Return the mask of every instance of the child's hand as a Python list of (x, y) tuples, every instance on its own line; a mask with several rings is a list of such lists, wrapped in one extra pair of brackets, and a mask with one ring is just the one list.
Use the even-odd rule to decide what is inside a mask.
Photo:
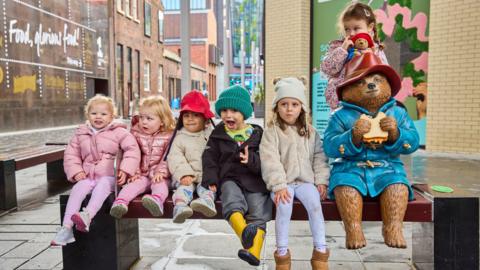
[(319, 190), (321, 200), (325, 200), (327, 196), (327, 186), (323, 184), (321, 184), (317, 186), (318, 192)]
[(274, 203), (277, 205), (281, 202), (285, 203), (285, 204), (290, 202), (291, 197), (290, 193), (289, 193), (287, 188), (285, 188), (280, 190), (279, 189), (276, 193), (275, 191), (274, 199)]
[(156, 173), (152, 179), (152, 182), (155, 183), (159, 183), (163, 181), (164, 181), (165, 175), (163, 174), (165, 173), (159, 172), (157, 173)]
[(134, 182), (140, 178), (140, 175), (138, 174), (133, 175), (132, 177), (128, 178), (127, 183), (131, 183)]
[(117, 184), (120, 185), (124, 185), (126, 181), (127, 177), (127, 174), (124, 172), (120, 170), (119, 171), (117, 177)]
[(78, 181), (86, 179), (86, 176), (85, 171), (84, 173), (83, 171), (78, 173), (72, 178), (77, 182), (78, 182)]
[(348, 50), (349, 47), (353, 47), (354, 45), (353, 41), (347, 36), (344, 40), (342, 46), (343, 49)]
[(216, 185), (209, 185), (209, 190), (215, 193), (217, 192), (217, 188)]
[(244, 149), (244, 153), (240, 152), (240, 162), (243, 164), (247, 164), (248, 162), (248, 155), (249, 157), (248, 149), (248, 145), (246, 145)]
[(193, 181), (193, 177), (189, 175), (185, 176), (180, 179), (180, 184), (184, 186), (189, 186), (191, 185)]

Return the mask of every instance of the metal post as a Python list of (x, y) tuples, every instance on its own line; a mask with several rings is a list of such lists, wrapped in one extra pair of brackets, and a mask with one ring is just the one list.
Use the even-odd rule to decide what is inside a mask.
[[(231, 56), (230, 58), (230, 51), (231, 45), (230, 43), (231, 39), (230, 26), (230, 22), (229, 17), (230, 19), (230, 1), (228, 0), (223, 0), (223, 22), (224, 34), (223, 36), (224, 40), (223, 44), (224, 74), (224, 88), (228, 87), (229, 85), (230, 78), (229, 77)], [(220, 91), (217, 91), (217, 98), (220, 93)]]
[(244, 22), (245, 21), (241, 20), (241, 29), (240, 34), (241, 32), (241, 37), (240, 41), (241, 41), (240, 53), (239, 58), (240, 56), (241, 70), (241, 86), (244, 87), (245, 87), (245, 51), (244, 29)]
[(255, 90), (255, 67), (256, 69), (255, 60), (255, 41), (252, 41), (251, 44), (250, 58), (251, 72), (250, 70), (251, 78), (251, 84), (252, 96)]
[(190, 1), (186, 0), (181, 1), (181, 28), (180, 26), (181, 32), (181, 74), (182, 72), (181, 81), (181, 95), (182, 97), (190, 90), (191, 86), (190, 65), (191, 67), (190, 61), (191, 63), (190, 54)]

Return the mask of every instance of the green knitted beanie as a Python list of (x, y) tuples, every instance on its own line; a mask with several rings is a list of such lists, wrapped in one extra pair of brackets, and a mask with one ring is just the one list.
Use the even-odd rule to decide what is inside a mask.
[(234, 85), (224, 90), (220, 95), (218, 99), (215, 104), (215, 109), (218, 115), (220, 115), (221, 110), (226, 109), (233, 109), (239, 111), (244, 117), (244, 119), (248, 119), (251, 115), (253, 111), (250, 101), (250, 97), (248, 91), (239, 85)]

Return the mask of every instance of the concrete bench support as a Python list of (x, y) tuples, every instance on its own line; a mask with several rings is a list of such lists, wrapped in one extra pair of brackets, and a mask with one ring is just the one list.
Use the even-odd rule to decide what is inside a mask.
[(413, 223), (413, 261), (417, 269), (422, 270), (430, 269), (441, 270), (468, 269), (479, 269), (479, 197), (435, 197), (433, 205), (434, 214), (434, 223)]
[(14, 160), (1, 160), (0, 163), (0, 210), (4, 210), (15, 209), (17, 206), (16, 185), (15, 174), (16, 169)]
[[(84, 233), (76, 231), (74, 233), (76, 241), (62, 248), (63, 260), (63, 265), (64, 269), (75, 270), (91, 269), (114, 270), (126, 270), (139, 259), (140, 254), (139, 247), (139, 242), (138, 219), (126, 219), (116, 220), (108, 214), (113, 200), (112, 194), (95, 217), (88, 233)], [(60, 208), (62, 221), (64, 215), (68, 197), (62, 195), (60, 198)]]

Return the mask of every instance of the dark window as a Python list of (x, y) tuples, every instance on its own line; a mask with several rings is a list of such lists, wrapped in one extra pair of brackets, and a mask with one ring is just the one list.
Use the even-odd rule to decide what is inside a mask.
[(144, 5), (144, 35), (150, 37), (151, 35), (151, 6), (149, 3), (145, 2)]
[(117, 90), (123, 89), (123, 85), (124, 79), (123, 81), (124, 73), (123, 53), (123, 45), (119, 44), (117, 44), (116, 51), (116, 56), (117, 82)]

